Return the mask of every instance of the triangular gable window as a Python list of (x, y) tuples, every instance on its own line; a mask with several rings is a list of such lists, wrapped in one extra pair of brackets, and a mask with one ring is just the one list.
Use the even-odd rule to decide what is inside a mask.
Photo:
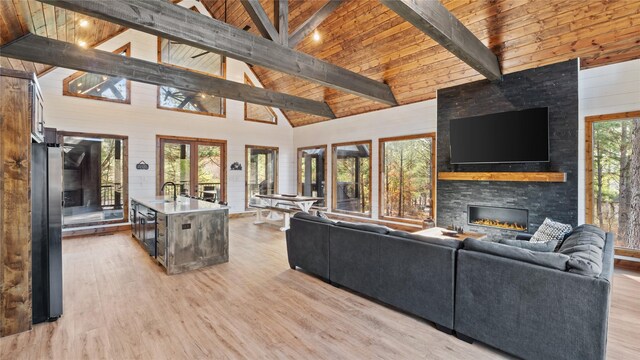
[[(131, 90), (131, 81), (121, 77), (116, 77), (93, 73), (81, 72), (76, 72), (63, 80), (63, 95), (99, 100), (130, 104)], [(112, 52), (130, 58), (131, 47), (131, 43), (126, 44)]]
[[(276, 114), (273, 109), (267, 106), (249, 103), (245, 103), (245, 120), (249, 121), (264, 122), (264, 123), (277, 124), (278, 119)], [(248, 76), (244, 73), (244, 81), (246, 85), (254, 86), (254, 85)]]

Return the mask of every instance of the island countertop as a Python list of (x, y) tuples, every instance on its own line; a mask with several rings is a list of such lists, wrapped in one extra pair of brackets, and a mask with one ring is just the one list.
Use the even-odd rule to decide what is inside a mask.
[(158, 212), (168, 215), (196, 212), (219, 211), (228, 210), (230, 207), (218, 204), (186, 197), (180, 196), (177, 197), (177, 201), (173, 201), (173, 197), (159, 196), (154, 197), (144, 198), (132, 198), (131, 200), (136, 202)]

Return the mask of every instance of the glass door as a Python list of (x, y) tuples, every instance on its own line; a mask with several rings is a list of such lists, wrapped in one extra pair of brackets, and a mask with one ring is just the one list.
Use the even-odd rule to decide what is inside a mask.
[(217, 201), (221, 200), (222, 189), (221, 189), (223, 174), (222, 156), (223, 150), (222, 145), (198, 144), (197, 161), (197, 168), (198, 172), (197, 177), (197, 196), (208, 200)]
[[(160, 161), (158, 193), (165, 182), (174, 182), (180, 195), (196, 197), (212, 201), (225, 201), (226, 197), (225, 190), (226, 186), (225, 167), (225, 160), (226, 142), (218, 140), (168, 137), (159, 136)], [(169, 195), (173, 189), (169, 188), (164, 193)]]
[(267, 195), (276, 193), (278, 177), (277, 178), (278, 159), (278, 148), (246, 145), (246, 177), (245, 181), (246, 191), (246, 205), (247, 210), (251, 204), (258, 204), (263, 203), (254, 195)]
[[(178, 194), (188, 196), (192, 195), (191, 186), (191, 162), (191, 147), (189, 143), (169, 142), (165, 142), (163, 146), (163, 156), (164, 160), (162, 164), (162, 173), (163, 177), (162, 184), (166, 182), (173, 182), (176, 186)], [(165, 194), (166, 194), (173, 189), (165, 189)]]

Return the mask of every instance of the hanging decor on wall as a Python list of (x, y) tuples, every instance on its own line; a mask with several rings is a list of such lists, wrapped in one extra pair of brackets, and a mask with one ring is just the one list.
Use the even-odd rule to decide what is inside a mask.
[(136, 169), (141, 170), (147, 170), (149, 169), (149, 165), (145, 162), (144, 161), (140, 161), (137, 165), (136, 163)]
[(235, 162), (231, 164), (230, 169), (230, 170), (234, 171), (235, 170), (240, 171), (242, 170), (242, 166), (239, 162)]

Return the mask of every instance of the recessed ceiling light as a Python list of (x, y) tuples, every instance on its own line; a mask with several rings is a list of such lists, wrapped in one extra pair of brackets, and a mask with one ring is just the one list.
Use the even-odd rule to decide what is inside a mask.
[(314, 32), (312, 39), (317, 42), (320, 41), (320, 35), (317, 30), (315, 31)]
[(102, 76), (102, 80), (105, 81), (107, 80), (107, 76)]
[(81, 40), (79, 42), (78, 40), (78, 45), (84, 48), (88, 47), (87, 46), (87, 43), (85, 41)]
[(79, 25), (82, 27), (86, 27), (90, 24), (89, 23), (86, 19), (82, 19), (81, 21), (80, 19)]
[(202, 99), (206, 98), (206, 94), (201, 94), (201, 98), (204, 98)]

